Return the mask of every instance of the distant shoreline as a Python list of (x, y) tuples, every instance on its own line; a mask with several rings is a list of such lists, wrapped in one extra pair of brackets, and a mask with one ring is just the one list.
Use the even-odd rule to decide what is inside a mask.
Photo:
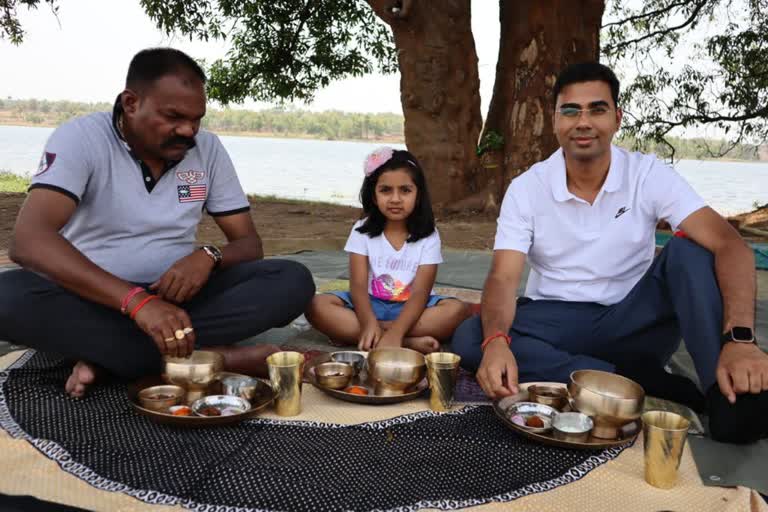
[[(360, 139), (329, 139), (318, 136), (313, 136), (306, 134), (287, 134), (275, 133), (242, 131), (215, 131), (205, 128), (207, 130), (220, 136), (230, 136), (260, 138), (293, 139), (338, 142), (356, 142), (378, 144), (376, 143), (406, 144), (403, 139), (396, 137), (391, 137)], [(31, 123), (22, 121), (9, 123), (0, 120), (0, 126), (19, 127), (23, 128), (28, 127), (51, 128), (55, 128), (59, 126), (58, 124), (44, 123)]]

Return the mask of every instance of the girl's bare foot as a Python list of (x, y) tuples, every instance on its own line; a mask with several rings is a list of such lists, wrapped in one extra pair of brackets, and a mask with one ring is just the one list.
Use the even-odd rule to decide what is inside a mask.
[(420, 352), (426, 354), (440, 350), (440, 343), (436, 338), (429, 336), (421, 336), (419, 337), (408, 337), (403, 339), (403, 346)]
[(266, 358), (273, 353), (281, 351), (279, 347), (275, 345), (262, 345), (238, 346), (216, 346), (206, 347), (206, 349), (220, 353), (224, 356), (224, 370), (232, 372), (261, 377), (268, 377), (268, 370)]
[(84, 396), (88, 386), (94, 383), (98, 374), (98, 370), (96, 366), (84, 361), (78, 361), (73, 368), (72, 372), (65, 385), (65, 390), (71, 397), (76, 398)]

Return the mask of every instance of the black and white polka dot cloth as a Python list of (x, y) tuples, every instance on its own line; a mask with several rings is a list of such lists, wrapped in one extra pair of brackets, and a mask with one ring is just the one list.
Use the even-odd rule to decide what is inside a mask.
[(0, 373), (0, 426), (16, 438), (26, 439), (64, 470), (100, 489), (125, 493), (147, 503), (177, 505), (200, 511), (265, 510), (274, 511), (456, 509), (491, 502), (504, 502), (571, 483), (621, 453), (622, 448), (589, 452), (554, 448), (534, 444), (504, 427), (488, 406), (468, 407), (453, 414), (438, 415), (426, 412), (356, 426), (256, 419), (233, 426), (204, 429), (185, 429), (158, 425), (132, 411), (126, 398), (125, 387), (117, 383), (94, 387), (86, 398), (75, 400), (67, 398), (62, 387), (71, 367), (50, 356), (30, 352), (8, 370)]

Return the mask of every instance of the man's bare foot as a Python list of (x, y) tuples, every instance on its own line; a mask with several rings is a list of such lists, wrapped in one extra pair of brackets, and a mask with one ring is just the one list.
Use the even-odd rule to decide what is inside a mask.
[(273, 345), (261, 345), (241, 346), (218, 346), (206, 347), (206, 349), (220, 353), (224, 356), (224, 369), (231, 372), (260, 377), (268, 377), (268, 368), (266, 362), (266, 358), (273, 353), (281, 351), (280, 347)]
[(440, 343), (436, 338), (429, 336), (422, 336), (420, 337), (408, 337), (403, 339), (403, 346), (420, 352), (426, 354), (434, 352), (440, 349)]
[(66, 392), (73, 398), (79, 398), (85, 395), (86, 390), (90, 385), (94, 383), (98, 374), (98, 370), (96, 366), (84, 361), (78, 361), (73, 368), (72, 372), (65, 385)]

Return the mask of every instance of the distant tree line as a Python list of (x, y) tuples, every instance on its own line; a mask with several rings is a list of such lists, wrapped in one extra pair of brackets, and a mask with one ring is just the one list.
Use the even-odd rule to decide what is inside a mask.
[[(244, 133), (290, 137), (305, 137), (329, 140), (384, 140), (403, 141), (403, 116), (398, 114), (345, 113), (338, 111), (313, 112), (291, 108), (276, 108), (259, 111), (210, 108), (202, 123), (205, 128), (215, 132)], [(0, 100), (0, 124), (24, 123), (45, 126), (54, 126), (78, 116), (99, 111), (111, 111), (112, 105), (108, 103), (88, 103), (68, 101), (53, 101), (32, 99), (22, 100), (8, 98)], [(639, 144), (631, 137), (622, 137), (617, 140), (618, 145), (626, 147), (642, 147), (644, 151), (655, 153), (663, 158), (686, 159), (708, 159), (723, 153), (729, 147), (725, 141), (712, 139), (668, 137), (671, 146), (662, 143), (646, 142)], [(739, 160), (758, 160), (758, 145), (737, 144), (727, 153), (727, 158)]]
[[(245, 133), (284, 136), (307, 137), (330, 140), (372, 140), (385, 139), (397, 141), (403, 141), (403, 115), (385, 113), (374, 114), (368, 113), (346, 113), (338, 111), (313, 112), (289, 108), (276, 108), (259, 111), (252, 111), (236, 109), (209, 109), (203, 121), (203, 127), (213, 132)], [(66, 101), (0, 99), (0, 123), (11, 124), (15, 121), (27, 124), (50, 125), (57, 125), (74, 117), (93, 112), (111, 110), (113, 105), (106, 103), (85, 103)]]

